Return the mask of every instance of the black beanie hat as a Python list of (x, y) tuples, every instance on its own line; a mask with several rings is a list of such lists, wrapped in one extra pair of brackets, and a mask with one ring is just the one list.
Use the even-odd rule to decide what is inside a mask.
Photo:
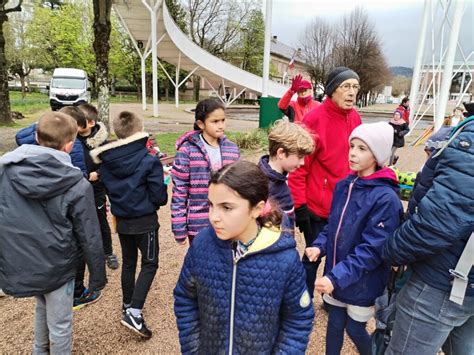
[(331, 97), (332, 94), (337, 88), (341, 83), (349, 79), (353, 79), (360, 80), (358, 74), (352, 70), (346, 67), (335, 67), (329, 74), (326, 81), (325, 90), (326, 94)]
[(474, 116), (474, 102), (470, 102), (472, 103), (464, 103), (464, 106), (467, 112), (464, 112), (463, 114), (466, 118), (472, 116)]

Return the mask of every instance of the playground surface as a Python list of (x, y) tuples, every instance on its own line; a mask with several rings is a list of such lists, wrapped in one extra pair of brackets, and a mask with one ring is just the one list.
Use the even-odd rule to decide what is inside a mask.
[[(180, 246), (175, 242), (171, 232), (169, 203), (159, 211), (160, 229), (160, 266), (144, 308), (144, 317), (153, 332), (153, 338), (145, 341), (132, 334), (120, 324), (121, 306), (120, 269), (114, 270), (107, 269), (108, 282), (101, 300), (74, 313), (73, 351), (77, 353), (130, 353), (179, 354), (178, 335), (173, 310), (173, 299), (172, 292), (178, 277), (187, 247)], [(5, 297), (0, 299), (0, 322), (3, 326), (0, 341), (0, 353), (26, 353), (31, 352), (33, 342), (34, 298), (17, 299)], [(144, 114), (139, 104), (112, 104), (111, 109), (111, 116), (122, 110), (130, 110), (141, 114), (145, 119), (146, 129), (154, 133), (167, 132), (184, 132), (192, 128), (193, 115), (182, 110), (194, 105), (182, 105), (178, 110), (171, 104), (160, 105), (160, 118), (151, 118), (151, 109)], [(327, 317), (321, 306), (322, 300), (318, 294), (315, 298), (316, 316), (307, 354), (324, 354)], [(397, 154), (401, 156), (397, 165), (403, 171), (417, 171), (422, 165), (425, 159), (424, 149), (420, 146), (401, 148)], [(14, 148), (14, 136), (17, 128), (0, 128), (0, 151), (4, 152)], [(247, 131), (257, 127), (258, 122), (245, 120), (228, 119), (227, 130), (232, 132)], [(357, 354), (355, 348), (346, 337), (342, 354)], [(118, 236), (114, 233), (113, 238), (114, 252), (121, 258)], [(252, 161), (257, 161), (262, 152), (249, 153), (245, 158)], [(297, 233), (298, 250), (302, 253), (304, 240), (303, 236)], [(34, 122), (38, 116), (28, 118), (29, 122)], [(368, 328), (373, 330), (373, 321)]]

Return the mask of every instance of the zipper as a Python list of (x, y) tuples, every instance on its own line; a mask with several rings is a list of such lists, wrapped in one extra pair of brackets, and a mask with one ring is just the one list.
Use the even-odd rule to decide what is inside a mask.
[(337, 243), (339, 235), (340, 230), (342, 225), (342, 223), (346, 209), (350, 199), (352, 190), (354, 184), (358, 178), (357, 176), (349, 185), (348, 196), (344, 205), (339, 222), (336, 232), (335, 237), (334, 247), (333, 256), (333, 267), (335, 267), (336, 263), (336, 257)]
[(232, 249), (233, 259), (233, 270), (232, 277), (231, 298), (230, 320), (229, 349), (229, 355), (232, 355), (233, 351), (234, 326), (235, 306), (236, 281), (237, 267), (238, 260), (237, 259), (235, 255), (235, 251), (233, 250)]

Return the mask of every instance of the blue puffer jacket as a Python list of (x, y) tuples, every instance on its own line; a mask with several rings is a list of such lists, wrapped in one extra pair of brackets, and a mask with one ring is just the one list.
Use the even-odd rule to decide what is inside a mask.
[(312, 245), (321, 249), (321, 257), (326, 255), (325, 275), (330, 279), (334, 287), (332, 296), (340, 301), (348, 304), (367, 307), (373, 305), (376, 298), (382, 294), (388, 282), (389, 270), (389, 265), (383, 263), (381, 254), (384, 243), (399, 225), (403, 210), (402, 206), (397, 194), (398, 188), (398, 180), (392, 169), (384, 168), (367, 177), (359, 178), (354, 175), (350, 175), (336, 185), (328, 224)]
[(96, 164), (102, 163), (100, 168), (101, 180), (105, 185), (111, 204), (111, 211), (116, 217), (128, 218), (139, 217), (154, 213), (161, 206), (167, 204), (167, 187), (164, 182), (162, 165), (158, 157), (150, 154), (146, 146), (148, 134), (144, 132), (139, 132), (125, 139), (120, 139), (95, 149), (90, 152), (92, 158)]
[[(449, 274), (449, 269), (454, 269), (471, 233), (474, 229), (474, 115), (457, 126), (452, 134), (460, 133), (441, 154), (435, 167), (434, 173), (426, 175), (432, 179), (423, 183), (430, 188), (419, 201), (413, 214), (400, 227), (387, 242), (383, 251), (383, 258), (396, 265), (411, 264), (413, 271), (427, 284), (433, 287), (447, 292), (451, 291), (453, 277)], [(474, 296), (474, 268), (469, 275), (469, 283), (466, 296)], [(428, 168), (433, 162), (427, 162)]]
[(305, 273), (295, 248), (296, 244), (291, 234), (264, 228), (244, 256), (234, 263), (233, 242), (219, 240), (211, 226), (200, 232), (188, 252), (178, 282), (174, 291), (176, 315), (182, 354), (267, 354), (278, 353), (305, 354), (314, 316), (313, 306), (305, 285)]
[[(82, 144), (77, 138), (74, 143), (73, 149), (70, 153), (72, 164), (76, 167), (80, 169), (84, 176), (88, 176), (86, 167), (85, 160), (84, 152)], [(31, 125), (18, 131), (15, 137), (16, 142), (18, 146), (25, 144), (32, 144), (37, 145), (36, 138), (36, 132), (37, 124), (35, 123)]]

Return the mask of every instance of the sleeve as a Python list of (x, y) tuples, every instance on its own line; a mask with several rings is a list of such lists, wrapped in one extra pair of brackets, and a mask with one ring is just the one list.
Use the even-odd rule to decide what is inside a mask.
[(17, 145), (20, 146), (24, 144), (30, 144), (37, 145), (36, 138), (36, 130), (37, 124), (35, 123), (18, 131), (15, 136), (15, 140)]
[(182, 241), (187, 238), (188, 233), (187, 226), (188, 199), (189, 195), (190, 179), (189, 157), (185, 147), (181, 147), (177, 152), (171, 172), (173, 184), (171, 207), (172, 231), (176, 240), (178, 241)]
[[(460, 239), (469, 235), (474, 229), (474, 204), (474, 191), (472, 187), (474, 159), (474, 147), (471, 143), (472, 139), (467, 132), (462, 132), (442, 153), (436, 166), (433, 183), (418, 205), (415, 213), (397, 229), (393, 236), (388, 239), (383, 250), (383, 258), (395, 265), (403, 265), (431, 257), (448, 249)], [(462, 142), (466, 142), (465, 148), (460, 148)]]
[(400, 132), (399, 131), (399, 136), (402, 137), (403, 137), (407, 134), (409, 133), (409, 129), (408, 124), (403, 124), (401, 128), (402, 128)]
[(399, 225), (402, 212), (402, 205), (395, 194), (391, 195), (386, 194), (378, 198), (370, 212), (371, 215), (364, 230), (363, 230), (360, 244), (356, 246), (353, 252), (347, 256), (345, 260), (338, 262), (332, 270), (326, 275), (331, 281), (336, 289), (343, 289), (359, 281), (364, 272), (374, 270), (383, 263), (382, 256), (382, 252), (383, 246), (388, 237), (392, 235), (395, 230)]
[(285, 354), (304, 353), (307, 347), (313, 323), (314, 315), (313, 303), (307, 289), (305, 279), (305, 272), (301, 262), (296, 252), (295, 252), (292, 265), (292, 269), (289, 274), (289, 278), (286, 284), (285, 293), (282, 301), (280, 313), (281, 317), (280, 329), (276, 343), (272, 353), (281, 353)]
[(161, 163), (158, 157), (150, 155), (153, 160), (152, 169), (150, 173), (147, 177), (147, 186), (149, 190), (150, 194), (150, 199), (157, 207), (166, 205), (168, 200), (167, 187), (164, 181), (163, 168)]
[(200, 325), (196, 283), (192, 273), (193, 269), (193, 251), (192, 246), (188, 251), (176, 286), (173, 293), (175, 301), (174, 304), (174, 310), (179, 334), (179, 338), (182, 354), (193, 354), (198, 353), (199, 349)]
[(320, 249), (320, 254), (319, 258), (321, 258), (326, 255), (327, 247), (327, 241), (328, 237), (327, 235), (329, 226), (329, 222), (328, 224), (326, 224), (324, 228), (319, 234), (315, 240), (312, 245), (312, 247), (316, 247)]
[(294, 94), (294, 92), (289, 89), (282, 97), (279, 101), (278, 103), (278, 107), (282, 112), (286, 114), (286, 111), (289, 106), (289, 105)]
[(68, 213), (72, 222), (74, 235), (78, 242), (83, 253), (89, 272), (89, 289), (94, 290), (100, 290), (104, 288), (107, 281), (106, 278), (104, 254), (99, 223), (94, 202), (94, 198), (92, 186), (83, 178), (78, 184), (78, 189), (86, 193), (76, 193), (69, 205)]
[(73, 148), (70, 154), (71, 158), (72, 165), (80, 169), (84, 176), (88, 179), (88, 174), (85, 162), (84, 149), (82, 144), (77, 138), (74, 142)]

